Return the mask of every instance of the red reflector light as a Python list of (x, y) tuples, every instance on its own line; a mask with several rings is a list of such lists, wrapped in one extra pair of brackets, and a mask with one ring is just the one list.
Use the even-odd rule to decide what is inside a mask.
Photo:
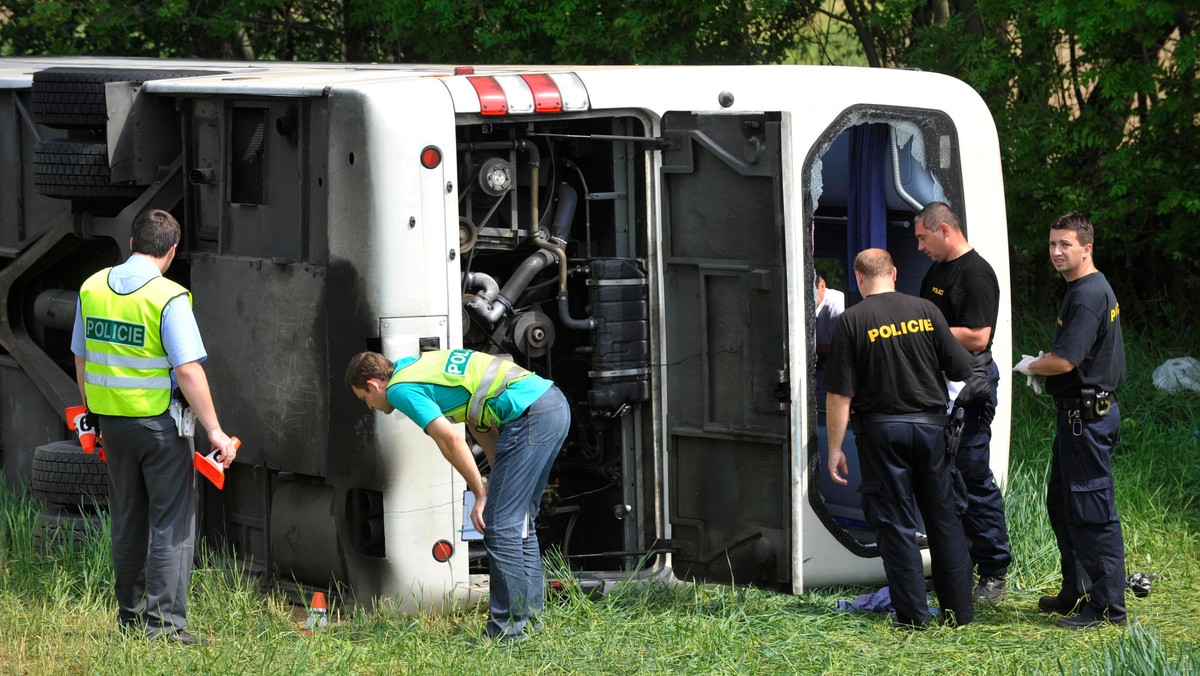
[(453, 546), (448, 540), (439, 540), (434, 544), (432, 552), (433, 558), (440, 563), (445, 563), (450, 559), (454, 552)]
[(456, 66), (454, 69), (454, 75), (471, 75), (475, 72), (473, 66)]
[(557, 85), (549, 75), (543, 74), (526, 74), (521, 76), (532, 92), (535, 105), (535, 112), (562, 112), (562, 98)]
[(442, 155), (440, 149), (434, 146), (426, 146), (421, 153), (421, 162), (422, 166), (428, 169), (432, 169), (438, 166), (442, 159)]
[(468, 80), (476, 90), (479, 99), (482, 115), (506, 115), (508, 110), (507, 101), (504, 91), (493, 77), (469, 77)]

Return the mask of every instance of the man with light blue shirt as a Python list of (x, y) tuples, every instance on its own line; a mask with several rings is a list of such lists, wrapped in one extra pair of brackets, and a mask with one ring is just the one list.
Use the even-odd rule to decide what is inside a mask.
[(132, 222), (131, 257), (123, 264), (94, 273), (81, 287), (72, 340), (77, 381), (84, 401), (103, 436), (108, 465), (113, 560), (119, 625), (123, 631), (186, 644), (205, 643), (186, 630), (186, 598), (192, 562), (195, 525), (194, 475), (191, 440), (182, 436), (169, 411), (172, 394), (178, 386), (227, 469), (236, 455), (236, 447), (220, 426), (201, 362), (207, 357), (191, 307), (191, 295), (185, 288), (163, 276), (176, 255), (181, 229), (175, 218), (164, 210), (147, 210)]
[[(369, 407), (387, 414), (398, 409), (430, 436), (476, 497), (470, 516), (475, 528), (482, 533), (489, 556), (490, 588), (490, 615), (485, 632), (491, 640), (520, 640), (528, 624), (538, 625), (544, 601), (544, 574), (534, 522), (551, 468), (568, 433), (570, 414), (567, 400), (552, 382), (499, 357), (471, 350), (441, 350), (393, 361), (375, 352), (362, 352), (351, 359), (346, 372), (346, 386)], [(483, 449), (492, 469), (485, 485), (472, 453), (455, 423), (466, 423), (472, 436)]]

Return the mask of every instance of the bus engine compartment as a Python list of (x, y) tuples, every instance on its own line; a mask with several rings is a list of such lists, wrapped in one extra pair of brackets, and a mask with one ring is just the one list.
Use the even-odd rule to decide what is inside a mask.
[(557, 548), (572, 568), (604, 571), (628, 568), (650, 552), (643, 532), (654, 511), (634, 507), (654, 498), (646, 495), (636, 440), (643, 432), (637, 428), (651, 397), (651, 322), (645, 220), (645, 150), (653, 140), (645, 137), (640, 119), (606, 118), (521, 124), (464, 125), (458, 128), (459, 241), (462, 260), (462, 347), (508, 356), (519, 364), (555, 381), (571, 404), (572, 430), (552, 470), (536, 525), (543, 546)]

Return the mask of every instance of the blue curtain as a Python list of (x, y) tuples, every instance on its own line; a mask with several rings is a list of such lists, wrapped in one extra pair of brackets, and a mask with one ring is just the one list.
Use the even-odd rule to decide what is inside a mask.
[(856, 297), (859, 293), (853, 273), (853, 260), (858, 253), (867, 248), (887, 248), (887, 210), (884, 180), (885, 172), (885, 163), (890, 161), (889, 144), (889, 129), (887, 124), (874, 123), (856, 125), (850, 129), (850, 179), (847, 210), (847, 250), (849, 267), (848, 288)]

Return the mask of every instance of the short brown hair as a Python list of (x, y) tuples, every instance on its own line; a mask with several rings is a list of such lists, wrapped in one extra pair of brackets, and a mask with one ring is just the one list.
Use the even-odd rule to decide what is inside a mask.
[(348, 389), (358, 388), (365, 389), (369, 379), (378, 379), (386, 381), (390, 380), (394, 372), (394, 364), (383, 355), (372, 351), (364, 351), (352, 357), (348, 365), (345, 376), (345, 383)]
[(894, 268), (892, 257), (886, 250), (876, 248), (863, 250), (855, 258), (854, 269), (866, 279), (886, 276), (890, 276)]
[[(961, 231), (961, 225), (959, 219), (952, 209), (944, 202), (935, 201), (927, 204), (914, 216), (914, 224), (920, 224), (927, 230), (933, 231), (941, 223), (947, 224), (952, 230)], [(928, 223), (935, 223), (933, 228), (929, 227)]]
[(180, 240), (181, 228), (178, 222), (169, 212), (159, 209), (153, 209), (141, 213), (134, 220), (131, 228), (132, 244), (132, 252), (158, 258), (165, 256)]
[(1050, 230), (1070, 230), (1076, 233), (1079, 245), (1084, 246), (1094, 243), (1094, 228), (1087, 216), (1081, 213), (1072, 211), (1064, 214), (1055, 219), (1050, 226)]

